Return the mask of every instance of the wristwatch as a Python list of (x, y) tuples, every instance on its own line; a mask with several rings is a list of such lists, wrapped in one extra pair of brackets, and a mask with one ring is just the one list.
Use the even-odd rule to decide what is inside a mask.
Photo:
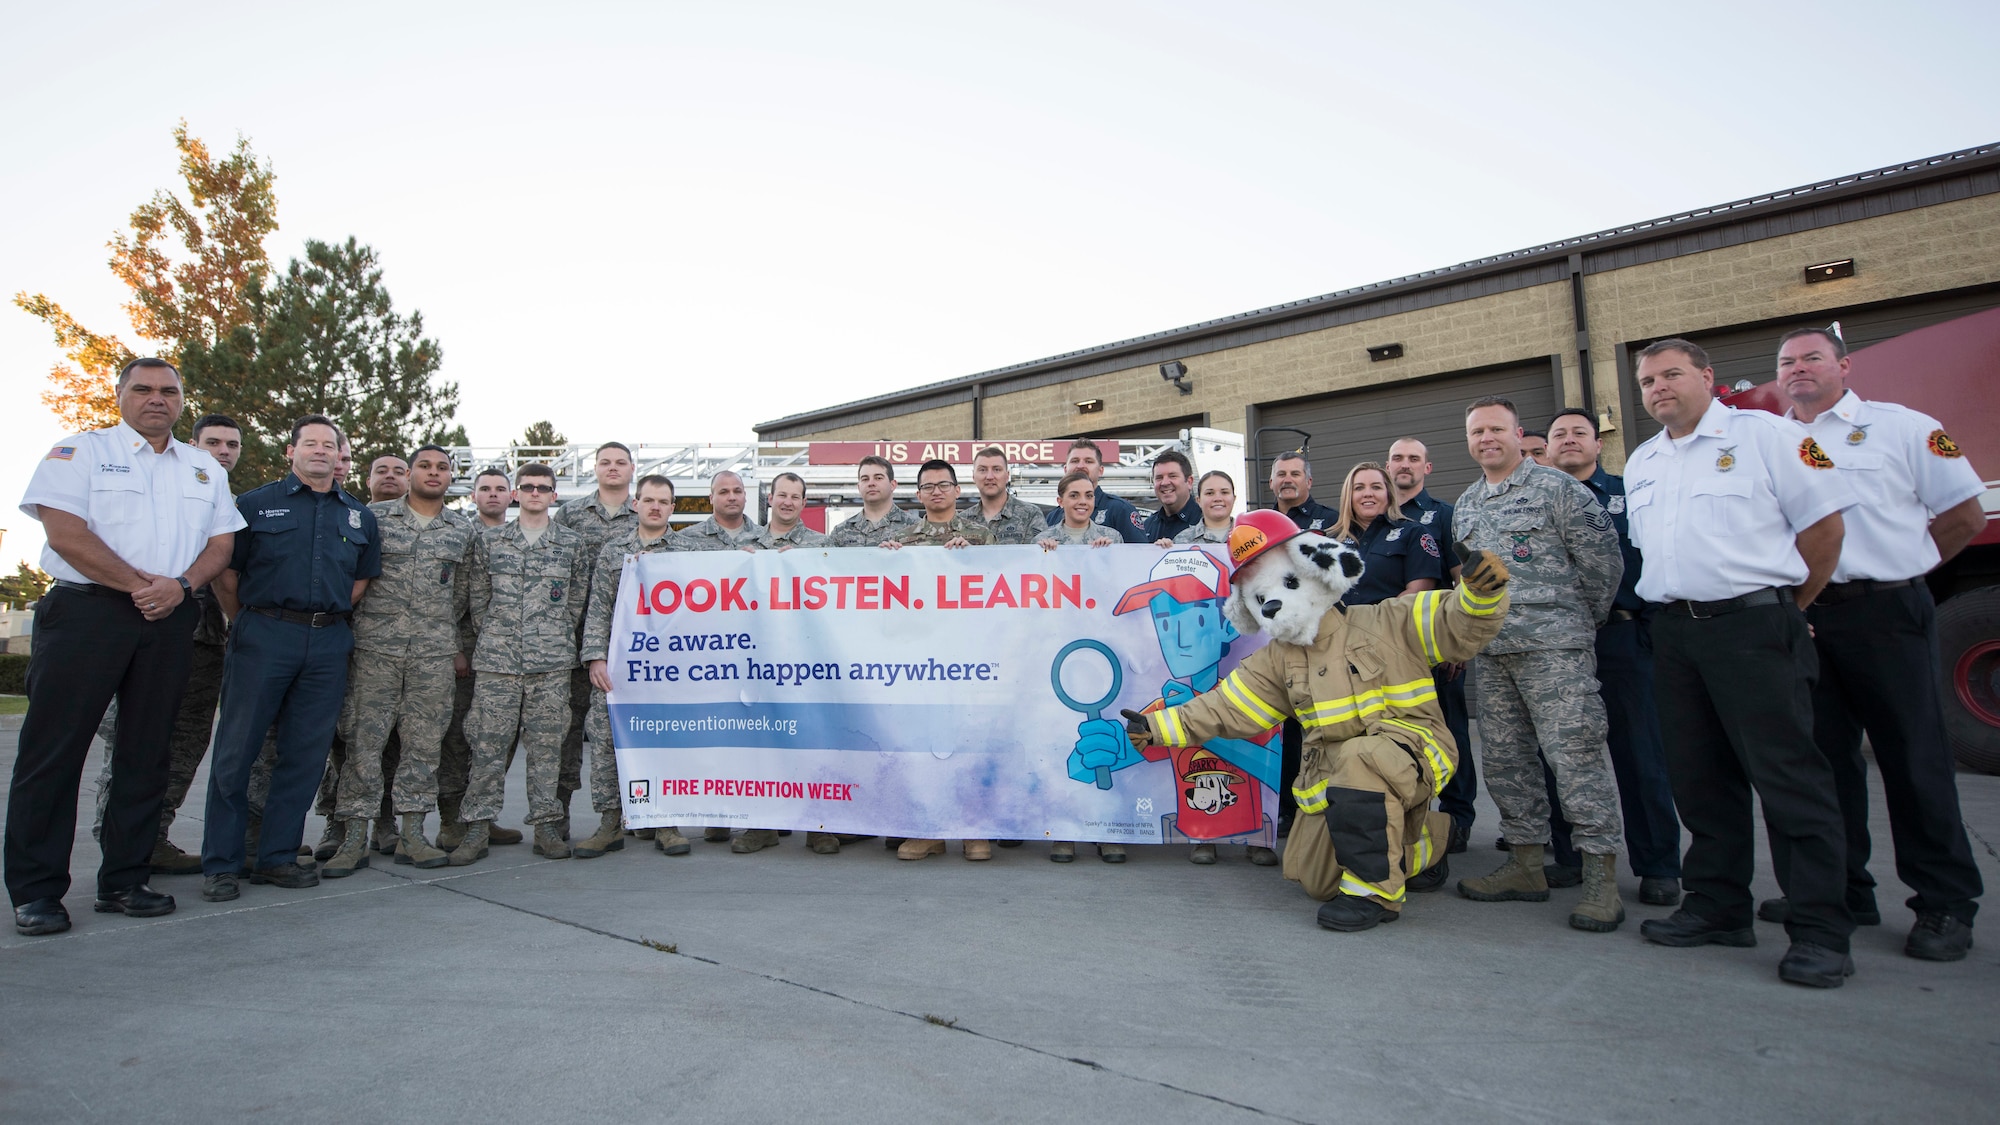
[(181, 576), (176, 579), (183, 590), (185, 597), (192, 598), (192, 589), (190, 584), (184, 576)]

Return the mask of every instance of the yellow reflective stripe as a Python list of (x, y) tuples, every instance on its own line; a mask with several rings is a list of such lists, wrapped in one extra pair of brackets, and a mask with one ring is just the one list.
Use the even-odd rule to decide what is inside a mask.
[(1474, 593), (1467, 586), (1461, 585), (1457, 588), (1461, 607), (1467, 614), (1475, 616), (1488, 616), (1496, 612), (1502, 595), (1497, 593), (1488, 597), (1483, 597)]
[(1417, 595), (1412, 605), (1413, 618), (1421, 648), (1432, 665), (1442, 662), (1435, 635), (1435, 618), (1442, 595), (1441, 591), (1424, 591)]
[(1238, 672), (1233, 672), (1220, 685), (1225, 696), (1241, 711), (1254, 721), (1258, 721), (1267, 727), (1275, 725), (1282, 721), (1283, 714), (1264, 701), (1244, 684)]
[(1439, 793), (1455, 771), (1449, 757), (1429, 732), (1418, 726), (1392, 718), (1384, 718), (1384, 723), (1419, 735), (1421, 750), (1432, 767), (1434, 795)]
[(1177, 714), (1177, 708), (1169, 708), (1158, 713), (1159, 724), (1168, 746), (1178, 748), (1188, 746), (1184, 727)]
[(1400, 886), (1392, 893), (1384, 890), (1378, 886), (1364, 881), (1353, 875), (1351, 871), (1343, 871), (1340, 886), (1341, 893), (1361, 897), (1374, 896), (1393, 902), (1402, 902), (1405, 897), (1405, 888)]
[(1307, 813), (1323, 813), (1327, 808), (1329, 803), (1325, 793), (1329, 781), (1323, 780), (1305, 789), (1293, 787), (1292, 791), (1297, 803), (1299, 811)]
[(1422, 828), (1418, 839), (1413, 846), (1414, 861), (1409, 874), (1420, 873), (1429, 867), (1434, 853), (1434, 845), (1426, 823)]
[(1305, 709), (1300, 718), (1303, 725), (1324, 726), (1368, 716), (1392, 706), (1408, 708), (1437, 700), (1435, 681), (1427, 678), (1365, 691), (1353, 696), (1319, 702)]

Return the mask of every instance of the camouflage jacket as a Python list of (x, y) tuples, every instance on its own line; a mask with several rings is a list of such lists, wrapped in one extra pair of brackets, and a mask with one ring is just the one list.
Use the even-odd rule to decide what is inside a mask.
[(910, 530), (910, 526), (920, 521), (921, 517), (899, 507), (893, 507), (879, 522), (867, 519), (865, 511), (855, 513), (842, 522), (830, 533), (828, 545), (836, 547), (877, 546), (883, 541)]
[(1044, 528), (1034, 541), (1038, 543), (1052, 542), (1058, 544), (1093, 544), (1099, 542), (1123, 542), (1116, 529), (1104, 525), (1093, 523), (1080, 530), (1071, 530), (1062, 521)]
[(705, 551), (737, 550), (757, 547), (757, 540), (763, 533), (763, 527), (745, 517), (742, 527), (733, 533), (725, 529), (711, 516), (701, 523), (678, 533), (676, 550)]
[(753, 543), (742, 544), (764, 550), (774, 550), (786, 547), (808, 547), (825, 545), (829, 537), (800, 523), (782, 535), (774, 534), (769, 524), (764, 527)]
[(636, 509), (629, 498), (615, 511), (607, 514), (595, 491), (588, 495), (568, 502), (551, 514), (554, 521), (577, 532), (582, 536), (587, 557), (594, 559), (605, 543), (633, 532), (638, 524)]
[(978, 499), (970, 506), (959, 513), (962, 520), (980, 524), (993, 532), (995, 544), (1032, 544), (1046, 528), (1046, 516), (1040, 507), (1009, 494), (998, 516), (990, 520), (983, 515), (982, 504)]
[(1186, 544), (1205, 543), (1226, 545), (1232, 528), (1218, 531), (1209, 529), (1204, 522), (1183, 530), (1174, 536), (1173, 541), (1178, 544)]
[(580, 533), (553, 521), (531, 546), (517, 522), (483, 530), (473, 541), (469, 570), (470, 608), (479, 635), (472, 665), (476, 671), (516, 675), (571, 669), (577, 665), (577, 638), (591, 570)]
[(447, 658), (462, 652), (459, 625), (467, 613), (469, 590), (465, 562), (475, 530), (468, 518), (447, 508), (425, 528), (405, 498), (369, 504), (376, 517), (381, 546), (381, 574), (372, 580), (365, 596), (355, 609), (352, 621), (354, 647), (358, 650), (419, 659)]
[(944, 524), (935, 523), (926, 518), (914, 527), (893, 537), (896, 541), (905, 545), (920, 545), (941, 546), (954, 538), (963, 537), (972, 545), (990, 545), (998, 541), (995, 533), (983, 523), (968, 518), (961, 514)]
[(619, 583), (625, 560), (630, 555), (673, 551), (683, 549), (677, 545), (677, 535), (670, 530), (651, 542), (641, 542), (636, 525), (633, 530), (612, 539), (601, 548), (595, 562), (578, 654), (583, 663), (607, 658), (612, 620), (615, 614)]
[(1537, 650), (1594, 647), (1596, 628), (1607, 619), (1622, 575), (1623, 563), (1615, 525), (1592, 493), (1568, 474), (1525, 460), (1508, 478), (1494, 485), (1479, 478), (1458, 499), (1452, 519), (1453, 533), (1473, 547), (1494, 551), (1510, 570), (1509, 593), (1513, 607), (1497, 638), (1484, 651), (1499, 654)]

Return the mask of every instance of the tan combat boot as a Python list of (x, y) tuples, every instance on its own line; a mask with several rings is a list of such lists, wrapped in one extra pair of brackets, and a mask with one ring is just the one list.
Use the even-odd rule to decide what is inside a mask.
[(900, 860), (921, 860), (931, 855), (945, 853), (946, 845), (943, 840), (919, 839), (906, 839), (897, 847), (896, 858)]
[(807, 843), (810, 850), (816, 854), (827, 855), (838, 854), (841, 848), (841, 839), (837, 834), (814, 832), (807, 832)]
[(691, 843), (673, 827), (663, 827), (655, 830), (654, 841), (657, 849), (669, 856), (685, 855), (691, 852)]
[(622, 810), (614, 809), (601, 813), (600, 825), (591, 836), (575, 842), (573, 846), (573, 853), (576, 858), (597, 858), (611, 851), (622, 850), (624, 846)]
[(730, 829), (725, 826), (709, 826), (704, 829), (703, 838), (705, 842), (716, 843), (725, 843), (730, 841)]
[(397, 847), (396, 822), (390, 817), (376, 817), (373, 822), (373, 839), (372, 846), (375, 851), (384, 855), (393, 855)]
[(1511, 845), (1506, 862), (1491, 874), (1481, 878), (1461, 880), (1457, 887), (1464, 897), (1478, 901), (1492, 902), (1513, 900), (1541, 902), (1549, 900), (1549, 892), (1543, 868), (1545, 845)]
[(774, 847), (778, 845), (780, 838), (776, 830), (762, 829), (747, 829), (731, 842), (731, 852), (737, 854), (750, 854), (768, 847)]
[(1569, 924), (1576, 929), (1594, 932), (1610, 932), (1616, 930), (1626, 917), (1616, 880), (1616, 854), (1597, 854), (1587, 853), (1582, 856), (1582, 898), (1569, 917)]
[(525, 837), (520, 830), (503, 827), (489, 821), (489, 842), (493, 845), (516, 845), (522, 843)]
[(487, 856), (491, 822), (484, 820), (466, 822), (463, 839), (449, 855), (448, 862), (450, 866), (464, 866), (469, 865)]
[(313, 857), (319, 862), (323, 863), (330, 859), (339, 849), (343, 839), (343, 821), (336, 817), (329, 815), (326, 820), (324, 831), (318, 844), (313, 851)]
[(449, 855), (426, 840), (423, 831), (424, 813), (402, 813), (397, 849), (394, 858), (395, 864), (412, 865), (420, 869), (431, 869), (446, 865)]
[(341, 847), (320, 868), (320, 874), (326, 878), (337, 878), (346, 877), (369, 865), (369, 836), (367, 819), (347, 820)]
[(560, 823), (547, 823), (535, 825), (532, 852), (553, 859), (569, 858), (572, 854), (572, 849), (567, 840), (560, 835), (561, 829)]
[(440, 829), (434, 841), (437, 847), (447, 852), (452, 851), (463, 838), (465, 827), (460, 818), (462, 805), (459, 801), (440, 798), (437, 805), (440, 822)]
[(969, 861), (990, 861), (993, 854), (993, 846), (990, 840), (973, 840), (969, 839), (962, 841), (962, 850), (965, 859)]
[(201, 856), (186, 853), (163, 836), (157, 841), (149, 861), (153, 874), (168, 875), (199, 873), (201, 869)]

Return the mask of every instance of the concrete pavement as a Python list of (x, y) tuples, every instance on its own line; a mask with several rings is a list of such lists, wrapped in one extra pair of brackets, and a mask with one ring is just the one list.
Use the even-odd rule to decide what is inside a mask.
[[(72, 932), (35, 940), (0, 931), (0, 1120), (471, 1120), (1154, 1121), (1702, 1121), (1993, 1120), (2000, 1102), (2000, 939), (1985, 928), (1969, 961), (1936, 966), (1900, 956), (1908, 925), (1878, 797), (1876, 864), (1885, 923), (1855, 935), (1859, 976), (1830, 993), (1785, 986), (1775, 976), (1783, 930), (1760, 923), (1757, 949), (1661, 949), (1638, 938), (1638, 921), (1670, 912), (1628, 902), (1629, 921), (1614, 935), (1580, 934), (1564, 924), (1574, 889), (1545, 904), (1477, 904), (1450, 892), (1414, 897), (1401, 922), (1356, 936), (1318, 930), (1310, 899), (1233, 848), (1216, 867), (1190, 866), (1181, 848), (1136, 848), (1128, 865), (1049, 864), (1043, 844), (1002, 851), (987, 865), (951, 856), (901, 864), (873, 840), (821, 858), (796, 833), (775, 850), (742, 857), (698, 840), (690, 857), (668, 858), (638, 840), (599, 860), (545, 861), (516, 845), (470, 868), (422, 872), (386, 864), (303, 893), (247, 885), (237, 903), (203, 904), (196, 877), (155, 879), (181, 902), (176, 915), (148, 921), (90, 912), (96, 854), (85, 824), (73, 859)], [(1988, 885), (2000, 884), (2000, 778), (1962, 774), (1960, 789)], [(1493, 810), (1485, 803), (1471, 852), (1453, 858), (1454, 878), (1497, 865)], [(199, 841), (200, 788), (174, 830), (184, 848)], [(10, 772), (16, 734), (0, 731), (0, 778)], [(503, 823), (525, 807), (517, 768)]]

